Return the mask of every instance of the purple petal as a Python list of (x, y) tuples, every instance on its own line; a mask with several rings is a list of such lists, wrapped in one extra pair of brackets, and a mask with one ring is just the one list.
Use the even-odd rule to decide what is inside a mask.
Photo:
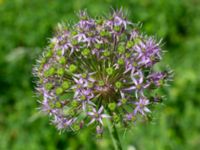
[(94, 118), (87, 124), (89, 125), (93, 123), (94, 123), (95, 119)]
[(129, 91), (137, 88), (134, 86), (132, 86), (123, 90)]
[(98, 111), (98, 114), (101, 114), (104, 108), (102, 105)]

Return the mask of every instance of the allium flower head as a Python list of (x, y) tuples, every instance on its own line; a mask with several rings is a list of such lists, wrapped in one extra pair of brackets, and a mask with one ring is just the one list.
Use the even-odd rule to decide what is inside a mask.
[(42, 98), (41, 103), (41, 110), (51, 116), (52, 123), (56, 125), (59, 130), (78, 130), (85, 127), (94, 126), (97, 134), (102, 134), (104, 125), (104, 119), (109, 119), (113, 124), (126, 125), (131, 124), (136, 121), (138, 117), (145, 116), (151, 113), (151, 106), (157, 103), (158, 96), (156, 90), (166, 84), (170, 76), (170, 72), (165, 70), (158, 72), (154, 72), (154, 65), (162, 59), (162, 50), (159, 41), (140, 32), (136, 24), (129, 22), (120, 9), (108, 17), (100, 17), (96, 19), (89, 17), (85, 11), (80, 12), (79, 17), (79, 22), (72, 26), (60, 25), (55, 36), (50, 41), (42, 56), (39, 60), (34, 73), (39, 78), (38, 82), (37, 91)]

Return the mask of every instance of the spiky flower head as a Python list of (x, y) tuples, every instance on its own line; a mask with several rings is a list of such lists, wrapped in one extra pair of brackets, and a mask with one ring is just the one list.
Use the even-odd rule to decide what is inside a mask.
[(164, 85), (169, 77), (169, 72), (164, 70), (163, 72), (155, 72), (154, 67), (162, 58), (162, 52), (159, 41), (152, 37), (147, 36), (141, 33), (137, 25), (127, 20), (120, 9), (108, 17), (99, 17), (96, 19), (89, 17), (85, 11), (81, 11), (79, 15), (80, 22), (72, 26), (60, 25), (55, 36), (50, 40), (50, 44), (46, 48), (35, 69), (35, 75), (39, 78), (38, 82), (37, 91), (42, 98), (41, 105), (41, 110), (51, 116), (52, 122), (56, 125), (59, 130), (77, 130), (89, 126), (95, 127), (97, 134), (102, 134), (104, 125), (104, 118), (109, 119), (113, 124), (117, 124), (121, 126), (126, 126), (131, 124), (142, 116), (145, 117), (151, 112), (151, 106), (158, 102), (158, 96), (156, 91)]

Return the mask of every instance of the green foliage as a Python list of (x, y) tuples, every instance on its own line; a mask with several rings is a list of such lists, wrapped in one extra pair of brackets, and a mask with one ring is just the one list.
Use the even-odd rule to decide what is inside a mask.
[[(200, 121), (199, 117), (200, 111), (200, 76), (200, 67), (199, 63), (200, 57), (200, 49), (199, 45), (200, 41), (200, 2), (196, 0), (167, 0), (128, 0), (124, 1), (120, 0), (75, 0), (71, 1), (59, 0), (33, 0), (29, 1), (23, 0), (0, 0), (0, 94), (0, 150), (23, 150), (28, 149), (32, 150), (45, 149), (51, 150), (58, 149), (76, 150), (81, 148), (86, 150), (99, 149), (110, 150), (112, 142), (108, 134), (104, 134), (104, 139), (95, 141), (94, 135), (87, 130), (79, 132), (75, 126), (73, 130), (77, 130), (77, 134), (67, 133), (59, 134), (53, 126), (49, 125), (48, 117), (42, 116), (36, 108), (39, 106), (37, 99), (34, 95), (34, 79), (32, 75), (32, 69), (36, 59), (44, 47), (48, 42), (47, 38), (51, 37), (57, 23), (61, 21), (74, 22), (76, 19), (74, 12), (86, 8), (91, 16), (100, 15), (110, 11), (110, 7), (118, 8), (122, 7), (128, 11), (129, 19), (136, 23), (143, 23), (142, 30), (148, 34), (152, 34), (156, 33), (158, 38), (162, 38), (165, 43), (163, 48), (169, 51), (165, 54), (164, 61), (171, 66), (175, 73), (174, 81), (171, 87), (165, 91), (166, 99), (163, 106), (155, 109), (155, 112), (152, 112), (154, 117), (151, 123), (144, 123), (133, 125), (133, 129), (126, 132), (126, 129), (120, 130), (122, 143), (126, 150), (131, 145), (140, 150), (170, 150), (185, 149), (189, 150), (198, 149), (200, 145)], [(46, 74), (58, 73), (62, 76), (62, 71), (51, 70)], [(70, 71), (76, 71), (76, 66), (72, 65)], [(61, 85), (64, 89), (68, 88), (68, 83)], [(47, 89), (52, 88), (51, 82), (46, 87)], [(51, 54), (51, 50), (46, 55), (47, 59)], [(111, 68), (106, 73), (112, 74)], [(59, 60), (61, 64), (65, 64), (65, 61)], [(123, 60), (119, 60), (119, 64), (123, 64)], [(131, 46), (134, 43), (128, 43), (127, 46)], [(108, 35), (102, 31), (105, 37), (110, 35)], [(118, 52), (123, 52), (123, 49), (119, 49)], [(63, 93), (59, 89), (58, 94)], [(116, 115), (116, 122), (118, 117), (121, 117)], [(88, 51), (83, 54), (87, 55)], [(60, 104), (56, 104), (58, 108)]]

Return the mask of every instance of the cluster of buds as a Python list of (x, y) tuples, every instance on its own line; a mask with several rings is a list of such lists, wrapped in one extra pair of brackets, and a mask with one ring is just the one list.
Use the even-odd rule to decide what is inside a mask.
[(41, 104), (41, 110), (51, 116), (52, 122), (60, 130), (71, 130), (75, 131), (88, 126), (93, 126), (96, 130), (97, 134), (102, 134), (104, 125), (104, 119), (108, 119), (114, 124), (125, 126), (130, 125), (139, 119), (145, 117), (150, 114), (152, 105), (158, 103), (161, 97), (155, 91), (168, 83), (170, 76), (170, 72), (165, 70), (161, 72), (154, 72), (154, 65), (160, 61), (162, 57), (162, 53), (159, 40), (158, 43), (155, 38), (141, 34), (137, 25), (127, 20), (121, 10), (115, 12), (108, 17), (101, 17), (94, 19), (88, 16), (85, 11), (80, 12), (79, 16), (80, 20), (78, 23), (72, 26), (60, 25), (55, 36), (51, 40), (35, 68), (35, 74), (38, 79), (37, 90), (42, 99)]

